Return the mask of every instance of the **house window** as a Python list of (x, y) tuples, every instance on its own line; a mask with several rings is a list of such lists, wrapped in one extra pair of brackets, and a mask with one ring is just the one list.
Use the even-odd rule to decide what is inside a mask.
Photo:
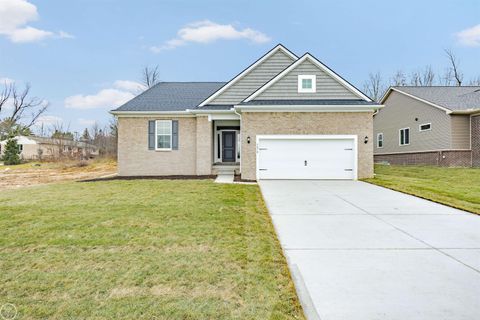
[(419, 127), (419, 131), (427, 131), (431, 130), (431, 123), (427, 123), (425, 124), (421, 124)]
[(172, 121), (170, 120), (157, 120), (156, 123), (156, 150), (171, 150), (172, 148)]
[(22, 152), (23, 150), (23, 145), (21, 144), (18, 145), (19, 152)]
[(383, 148), (383, 133), (378, 133), (377, 136), (377, 148)]
[(316, 92), (316, 76), (314, 75), (299, 75), (298, 78), (298, 92), (301, 93), (312, 93)]
[(404, 128), (399, 130), (399, 145), (401, 146), (405, 145), (409, 145), (410, 143), (410, 136), (409, 134), (410, 128)]

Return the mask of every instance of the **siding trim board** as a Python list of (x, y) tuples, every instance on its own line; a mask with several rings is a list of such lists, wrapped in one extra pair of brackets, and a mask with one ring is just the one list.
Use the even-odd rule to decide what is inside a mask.
[(280, 50), (288, 56), (294, 61), (298, 59), (298, 57), (286, 48), (281, 44), (279, 44), (261, 57), (248, 67), (242, 71), (233, 78), (217, 91), (210, 96), (198, 105), (202, 107), (206, 105), (211, 102), (247, 74), (278, 51)]
[(307, 60), (311, 62), (321, 70), (331, 77), (340, 84), (352, 93), (362, 99), (370, 102), (373, 100), (362, 93), (362, 92), (325, 65), (309, 53), (307, 53), (276, 76), (246, 98), (243, 102), (247, 102), (252, 100), (285, 76), (297, 67)]

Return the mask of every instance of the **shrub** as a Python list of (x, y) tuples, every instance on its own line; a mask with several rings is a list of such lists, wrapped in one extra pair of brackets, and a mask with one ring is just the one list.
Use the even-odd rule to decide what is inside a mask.
[(20, 164), (21, 160), (20, 159), (20, 149), (15, 138), (9, 138), (5, 146), (5, 150), (2, 159), (3, 160), (5, 165), (15, 165)]

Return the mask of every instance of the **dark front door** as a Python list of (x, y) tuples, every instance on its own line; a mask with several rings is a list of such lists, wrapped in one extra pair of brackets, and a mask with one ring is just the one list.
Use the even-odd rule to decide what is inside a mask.
[(236, 142), (235, 140), (236, 134), (234, 131), (223, 131), (222, 134), (222, 162), (235, 162), (236, 154), (236, 150), (235, 146)]

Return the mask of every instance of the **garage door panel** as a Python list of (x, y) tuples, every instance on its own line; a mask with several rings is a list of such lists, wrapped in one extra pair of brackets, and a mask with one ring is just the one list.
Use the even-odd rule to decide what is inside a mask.
[(258, 153), (259, 179), (351, 179), (355, 178), (354, 166), (355, 148), (353, 139), (287, 139), (269, 139), (259, 139)]

